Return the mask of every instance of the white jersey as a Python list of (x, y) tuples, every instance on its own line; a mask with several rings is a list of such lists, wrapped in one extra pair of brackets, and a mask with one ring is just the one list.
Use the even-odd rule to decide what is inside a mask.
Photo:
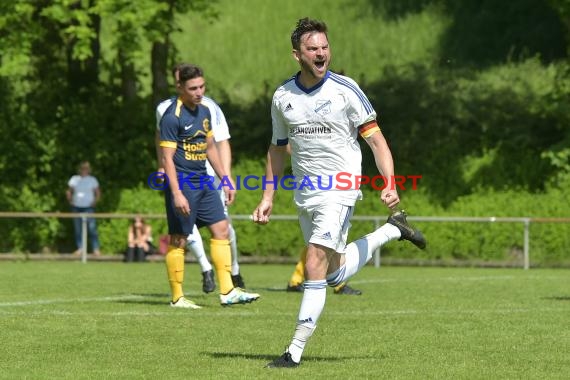
[(95, 200), (95, 190), (99, 188), (99, 184), (97, 180), (94, 176), (89, 175), (83, 176), (77, 175), (73, 175), (68, 182), (68, 186), (73, 189), (72, 195), (72, 199), (71, 203), (73, 206), (83, 208), (92, 207)]
[[(210, 125), (216, 142), (225, 141), (231, 138), (228, 125), (224, 114), (218, 104), (211, 98), (204, 96), (201, 103), (209, 109), (211, 116)], [(178, 97), (172, 97), (161, 102), (156, 109), (156, 126), (157, 130), (160, 130), (160, 121), (165, 111)], [(215, 177), (216, 175), (214, 170), (210, 163), (207, 160), (206, 165), (208, 174)]]
[[(274, 94), (271, 108), (273, 131), (272, 143), (276, 145), (285, 145), (290, 142), (293, 174), (296, 180), (295, 200), (298, 206), (306, 207), (324, 202), (336, 201), (346, 205), (353, 205), (361, 196), (360, 190), (354, 188), (354, 176), (361, 175), (361, 163), (362, 157), (359, 144), (357, 140), (359, 126), (376, 119), (376, 113), (364, 93), (352, 79), (328, 71), (325, 78), (313, 88), (307, 89), (300, 84), (296, 75), (278, 88)], [(351, 178), (351, 190), (340, 190), (336, 188), (339, 184), (336, 177), (345, 172), (344, 179)], [(312, 186), (298, 186), (308, 177)], [(347, 185), (343, 182), (340, 187)], [(330, 186), (330, 190), (323, 190)]]

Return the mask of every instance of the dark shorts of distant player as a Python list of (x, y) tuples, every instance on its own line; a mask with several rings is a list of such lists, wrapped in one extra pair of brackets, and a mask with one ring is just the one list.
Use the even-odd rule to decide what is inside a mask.
[(224, 212), (224, 207), (220, 198), (218, 191), (207, 188), (195, 190), (184, 188), (183, 193), (190, 205), (190, 215), (186, 216), (179, 214), (174, 207), (173, 197), (170, 189), (165, 190), (165, 199), (168, 229), (169, 235), (189, 235), (192, 231), (195, 223), (199, 227), (212, 225), (227, 218)]

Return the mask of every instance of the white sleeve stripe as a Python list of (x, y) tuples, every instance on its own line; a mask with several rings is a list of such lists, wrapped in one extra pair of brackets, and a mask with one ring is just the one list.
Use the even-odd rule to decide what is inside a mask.
[(343, 79), (339, 77), (333, 73), (331, 73), (330, 78), (337, 83), (338, 83), (347, 87), (353, 91), (358, 97), (361, 101), (364, 106), (366, 111), (370, 113), (374, 111), (372, 105), (364, 94), (360, 89), (344, 79)]
[(219, 106), (213, 99), (206, 96), (203, 96), (202, 100), (202, 104), (209, 108), (211, 113), (213, 109), (214, 113), (216, 114), (211, 116), (214, 117), (215, 115), (215, 125), (220, 125), (222, 124), (220, 116), (222, 112), (220, 107)]
[(214, 134), (214, 140), (217, 142), (228, 140), (232, 137), (231, 136), (229, 130), (229, 126), (226, 119), (224, 114), (220, 106), (211, 98), (204, 96), (202, 99), (202, 104), (207, 107), (210, 111), (211, 117), (211, 122), (212, 130)]

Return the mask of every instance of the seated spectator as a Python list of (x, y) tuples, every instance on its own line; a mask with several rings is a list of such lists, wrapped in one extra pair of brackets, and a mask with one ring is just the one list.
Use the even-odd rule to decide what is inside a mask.
[(154, 247), (152, 243), (152, 229), (150, 225), (145, 223), (144, 219), (140, 217), (135, 217), (128, 230), (128, 246), (125, 257), (125, 262), (144, 262), (147, 255), (155, 253)]

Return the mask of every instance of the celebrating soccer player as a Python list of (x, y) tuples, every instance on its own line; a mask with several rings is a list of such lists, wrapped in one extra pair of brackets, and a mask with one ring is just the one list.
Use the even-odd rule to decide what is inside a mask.
[[(266, 177), (282, 176), (287, 155), (287, 145), (290, 144), (293, 173), (296, 178), (310, 178), (316, 180), (322, 176), (334, 178), (340, 172), (360, 176), (362, 155), (357, 140), (359, 134), (372, 149), (378, 171), (387, 178), (392, 178), (394, 170), (391, 152), (376, 120), (376, 113), (366, 96), (353, 79), (328, 71), (331, 56), (326, 23), (305, 18), (299, 20), (291, 38), (294, 59), (300, 64), (300, 72), (281, 85), (274, 94), (271, 107), (273, 135), (267, 156)], [(421, 233), (408, 225), (405, 214), (395, 209), (400, 200), (396, 188), (386, 187), (380, 193), (380, 199), (392, 212), (385, 224), (373, 232), (347, 245), (346, 240), (355, 203), (362, 195), (359, 189), (342, 190), (333, 185), (330, 190), (307, 187), (295, 190), (295, 201), (298, 208), (300, 224), (307, 246), (306, 275), (302, 300), (293, 337), (284, 354), (270, 363), (267, 367), (295, 367), (299, 365), (305, 345), (315, 329), (320, 315), (324, 309), (327, 285), (336, 286), (351, 277), (368, 262), (378, 247), (394, 239), (406, 239), (423, 249), (427, 243)], [(261, 201), (253, 213), (254, 223), (268, 224), (273, 205), (274, 187), (268, 186), (264, 191)]]

